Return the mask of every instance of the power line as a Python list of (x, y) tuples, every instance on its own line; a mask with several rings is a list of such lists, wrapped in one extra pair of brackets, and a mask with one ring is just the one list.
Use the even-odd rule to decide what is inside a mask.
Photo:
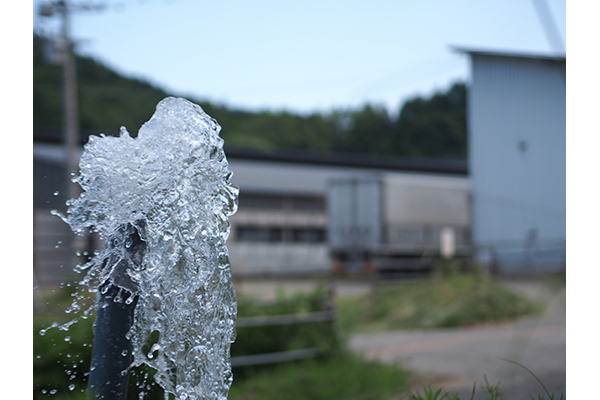
[(550, 46), (554, 53), (559, 54), (565, 53), (565, 46), (549, 7), (545, 0), (532, 0), (536, 12)]

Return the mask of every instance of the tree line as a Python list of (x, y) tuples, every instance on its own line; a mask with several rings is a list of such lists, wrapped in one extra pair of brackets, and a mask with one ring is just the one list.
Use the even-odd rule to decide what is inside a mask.
[[(198, 104), (222, 126), (221, 134), (227, 146), (273, 151), (284, 149), (410, 157), (442, 157), (465, 158), (467, 149), (466, 124), (466, 85), (457, 81), (444, 91), (440, 91), (427, 98), (417, 96), (406, 101), (396, 113), (390, 113), (385, 107), (375, 104), (365, 104), (362, 108), (348, 109), (305, 115), (283, 112), (264, 111), (256, 112), (231, 108), (188, 97), (190, 101)], [(83, 142), (90, 133), (99, 134), (118, 135), (121, 126), (125, 126), (134, 137), (142, 124), (149, 119), (159, 101), (172, 94), (143, 80), (123, 76), (93, 58), (77, 55), (76, 59), (78, 94), (79, 123)], [(33, 116), (34, 129), (54, 129), (58, 132), (62, 124), (62, 71), (60, 66), (49, 63), (44, 55), (44, 39), (34, 35), (33, 46)]]

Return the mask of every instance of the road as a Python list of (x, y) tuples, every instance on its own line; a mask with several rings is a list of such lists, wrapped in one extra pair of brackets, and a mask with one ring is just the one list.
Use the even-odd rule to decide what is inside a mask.
[[(458, 394), (463, 399), (469, 399), (475, 382), (479, 388), (484, 382), (484, 373), (491, 385), (499, 384), (500, 391), (504, 393), (506, 399), (515, 400), (537, 398), (538, 393), (545, 393), (541, 385), (523, 368), (503, 360), (508, 359), (522, 364), (534, 372), (550, 392), (555, 394), (555, 399), (559, 399), (562, 392), (566, 395), (566, 320), (564, 292), (552, 295), (546, 292), (541, 284), (534, 282), (510, 282), (514, 289), (522, 291), (549, 304), (546, 313), (540, 318), (529, 318), (504, 325), (428, 331), (400, 331), (353, 335), (350, 340), (350, 347), (368, 358), (381, 360), (390, 363), (399, 363), (417, 374), (413, 380), (412, 390), (422, 392), (422, 387), (428, 385)], [(478, 388), (474, 399), (487, 397)]]

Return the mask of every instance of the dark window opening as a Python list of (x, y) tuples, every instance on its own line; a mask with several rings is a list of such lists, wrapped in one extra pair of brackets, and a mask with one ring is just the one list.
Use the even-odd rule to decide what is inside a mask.
[(325, 199), (321, 196), (291, 196), (271, 195), (249, 194), (240, 194), (239, 201), (239, 206), (241, 210), (248, 209), (277, 210), (291, 209), (292, 210), (315, 211), (325, 211)]
[(248, 227), (238, 227), (236, 233), (237, 241), (248, 242), (281, 242), (283, 237), (283, 230), (280, 228), (270, 228)]
[(242, 226), (236, 228), (236, 241), (241, 242), (285, 243), (326, 243), (326, 230), (323, 228), (317, 228), (313, 227), (303, 228), (257, 227)]
[(309, 243), (324, 243), (326, 240), (326, 236), (325, 229), (321, 228), (302, 228), (300, 229), (293, 229), (292, 232), (293, 242)]
[(245, 194), (240, 193), (239, 200), (239, 208), (243, 210), (244, 209), (256, 209), (275, 210), (279, 210), (283, 209), (283, 198), (279, 196), (259, 195)]

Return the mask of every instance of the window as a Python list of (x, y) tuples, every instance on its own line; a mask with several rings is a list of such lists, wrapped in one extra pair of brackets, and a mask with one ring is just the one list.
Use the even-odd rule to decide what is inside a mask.
[(236, 229), (236, 241), (241, 242), (285, 243), (326, 243), (326, 229), (317, 227), (299, 227), (295, 228), (271, 227), (241, 226)]
[(248, 209), (277, 210), (288, 210), (313, 211), (325, 211), (325, 199), (321, 196), (293, 196), (271, 195), (247, 194), (240, 194), (239, 201), (239, 206), (241, 210)]
[(294, 242), (307, 243), (322, 243), (326, 241), (326, 234), (324, 228), (298, 228), (292, 230), (292, 236)]
[(238, 227), (236, 233), (237, 241), (246, 242), (281, 242), (283, 235), (283, 230), (280, 228), (272, 228), (250, 227)]

